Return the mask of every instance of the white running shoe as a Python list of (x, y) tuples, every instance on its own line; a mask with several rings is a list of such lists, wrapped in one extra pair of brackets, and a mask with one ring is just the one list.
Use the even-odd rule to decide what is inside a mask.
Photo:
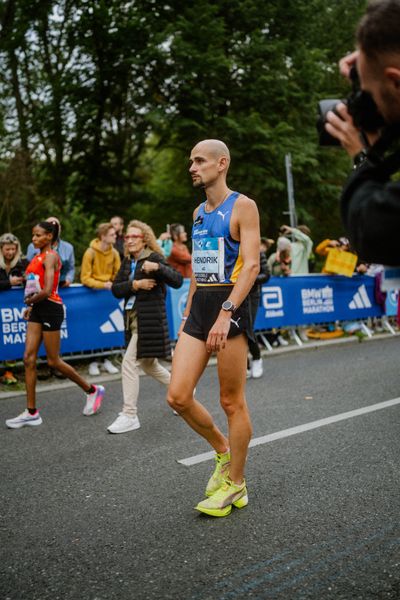
[(251, 372), (252, 377), (254, 378), (258, 378), (262, 377), (263, 373), (263, 362), (261, 358), (257, 360), (253, 360)]
[(94, 386), (95, 390), (93, 393), (87, 395), (86, 403), (82, 413), (86, 416), (90, 416), (96, 414), (100, 410), (104, 395), (105, 391), (104, 387), (100, 385)]
[(38, 410), (33, 415), (29, 413), (28, 409), (25, 409), (20, 415), (15, 418), (6, 420), (5, 422), (7, 427), (13, 429), (17, 429), (21, 428), (25, 426), (37, 426), (42, 424), (42, 419)]
[(289, 343), (282, 335), (278, 335), (277, 339), (279, 343), (279, 345), (284, 346), (290, 345), (289, 344)]
[(88, 368), (89, 375), (93, 376), (97, 376), (100, 375), (100, 371), (97, 362), (91, 362), (89, 365), (89, 370)]
[(116, 434), (123, 433), (138, 429), (140, 428), (140, 423), (138, 417), (130, 417), (125, 415), (121, 412), (116, 419), (107, 429), (109, 433)]
[(115, 374), (119, 373), (119, 369), (116, 367), (114, 365), (109, 359), (105, 359), (102, 365), (102, 366), (107, 372), (111, 374)]

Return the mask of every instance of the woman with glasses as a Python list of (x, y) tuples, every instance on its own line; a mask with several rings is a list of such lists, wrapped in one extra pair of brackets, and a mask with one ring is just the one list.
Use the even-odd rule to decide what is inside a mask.
[(108, 428), (109, 433), (125, 433), (139, 428), (140, 424), (137, 414), (137, 403), (139, 391), (139, 368), (166, 386), (170, 383), (170, 372), (159, 363), (158, 359), (168, 359), (171, 355), (171, 350), (165, 303), (166, 285), (176, 288), (181, 287), (183, 280), (182, 275), (166, 263), (161, 249), (158, 245), (153, 230), (146, 224), (135, 219), (129, 223), (125, 237), (125, 257), (112, 286), (114, 296), (125, 299), (124, 313), (125, 321), (125, 334), (127, 346), (122, 365), (123, 407), (117, 418)]
[(6, 233), (0, 236), (0, 291), (4, 291), (9, 289), (14, 286), (21, 286), (24, 281), (24, 273), (28, 263), (26, 259), (22, 257), (20, 242), (16, 236), (10, 233)]

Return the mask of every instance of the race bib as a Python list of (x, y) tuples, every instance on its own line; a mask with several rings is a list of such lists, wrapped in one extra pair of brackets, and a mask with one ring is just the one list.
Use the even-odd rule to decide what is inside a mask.
[(192, 253), (192, 268), (197, 283), (204, 284), (212, 284), (223, 283), (225, 279), (224, 237), (215, 238), (205, 237), (200, 239), (192, 239), (193, 244)]

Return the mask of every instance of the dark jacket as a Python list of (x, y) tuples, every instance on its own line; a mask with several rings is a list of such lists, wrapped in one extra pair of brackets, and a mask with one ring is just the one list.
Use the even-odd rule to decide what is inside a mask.
[(268, 266), (267, 259), (265, 252), (260, 252), (260, 264), (259, 273), (256, 278), (252, 288), (249, 293), (259, 295), (261, 292), (261, 285), (265, 283), (269, 280), (271, 274)]
[[(165, 302), (166, 284), (177, 289), (183, 284), (183, 276), (165, 263), (164, 257), (152, 251), (145, 249), (137, 263), (134, 274), (134, 280), (150, 278), (157, 280), (157, 285), (151, 290), (144, 290), (140, 289), (136, 292), (132, 290), (132, 280), (130, 280), (131, 258), (125, 257), (113, 283), (112, 292), (116, 298), (125, 298), (125, 306), (131, 295), (136, 297), (135, 304), (133, 310), (136, 311), (138, 340), (137, 349), (137, 358), (170, 358), (171, 350)], [(141, 270), (142, 264), (146, 260), (159, 263), (160, 267), (158, 271), (147, 274)], [(125, 336), (127, 345), (131, 337), (129, 313), (132, 311), (125, 311)]]
[(11, 276), (16, 276), (20, 277), (24, 275), (26, 269), (29, 263), (27, 259), (22, 258), (16, 263), (14, 267), (13, 266), (8, 274), (4, 268), (0, 268), (0, 291), (5, 291), (11, 288), (11, 284), (9, 278)]
[[(386, 142), (384, 137), (368, 151), (369, 158), (357, 169), (350, 176), (343, 190), (341, 201), (342, 218), (352, 247), (363, 261), (396, 266), (400, 265), (400, 247), (398, 242), (400, 227), (400, 181), (391, 181), (392, 174), (400, 172), (400, 152), (399, 148), (387, 156), (385, 146)], [(400, 129), (393, 126), (391, 130), (392, 136), (396, 136), (400, 139)], [(390, 139), (387, 150), (392, 151)]]

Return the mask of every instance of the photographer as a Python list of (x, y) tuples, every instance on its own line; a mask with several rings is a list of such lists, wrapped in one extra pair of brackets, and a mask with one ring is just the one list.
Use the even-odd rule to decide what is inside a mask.
[(400, 228), (400, 182), (391, 181), (391, 177), (400, 171), (400, 0), (373, 0), (368, 6), (366, 13), (359, 23), (356, 36), (358, 50), (340, 61), (341, 73), (350, 78), (352, 67), (356, 66), (362, 91), (370, 93), (385, 122), (384, 126), (372, 133), (363, 131), (361, 137), (345, 104), (341, 103), (336, 108), (336, 114), (331, 110), (327, 115), (326, 131), (338, 140), (354, 160), (354, 169), (343, 190), (341, 201), (342, 217), (352, 245), (358, 254), (366, 261), (394, 265), (400, 265), (400, 249), (398, 243), (398, 236)]

